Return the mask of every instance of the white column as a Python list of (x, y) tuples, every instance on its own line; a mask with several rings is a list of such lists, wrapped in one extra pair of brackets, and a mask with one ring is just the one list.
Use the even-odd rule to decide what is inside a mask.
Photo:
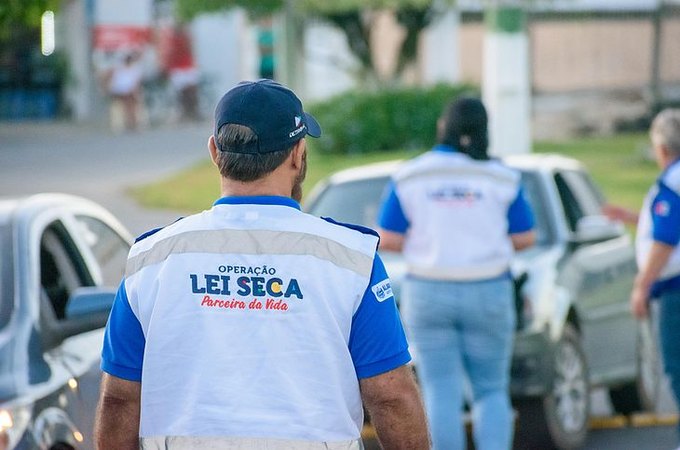
[(191, 27), (196, 63), (201, 73), (209, 83), (209, 91), (214, 97), (214, 104), (229, 89), (242, 80), (253, 80), (257, 78), (257, 46), (254, 29), (251, 25), (244, 11), (237, 9), (229, 12), (205, 14), (201, 15), (194, 20)]
[(91, 61), (90, 30), (89, 18), (87, 16), (85, 0), (79, 0), (63, 3), (63, 8), (57, 18), (59, 34), (57, 38), (57, 46), (65, 51), (69, 70), (69, 77), (66, 81), (64, 96), (72, 111), (74, 120), (80, 122), (91, 118), (93, 107), (93, 97), (95, 90)]
[(518, 2), (505, 2), (501, 0), (485, 12), (485, 19), (487, 27), (484, 43), (483, 99), (487, 107), (489, 114), (490, 154), (498, 156), (502, 155), (527, 153), (531, 152), (530, 107), (531, 96), (530, 83), (529, 44), (526, 29), (526, 14)]
[(459, 42), (460, 12), (454, 7), (447, 7), (444, 13), (439, 17), (424, 31), (423, 36), (421, 76), (424, 83), (429, 84), (435, 84), (440, 82), (455, 83), (460, 82), (460, 53)]

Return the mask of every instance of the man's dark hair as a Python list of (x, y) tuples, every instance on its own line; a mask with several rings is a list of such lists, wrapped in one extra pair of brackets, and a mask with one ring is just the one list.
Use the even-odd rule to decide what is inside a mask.
[(438, 131), (438, 142), (453, 147), (457, 150), (467, 154), (474, 159), (481, 160), (488, 160), (488, 119), (485, 107), (479, 99), (472, 97), (462, 97), (447, 105), (441, 117), (444, 122), (443, 128)]
[(231, 124), (226, 124), (219, 128), (215, 141), (218, 149), (216, 161), (221, 175), (226, 178), (243, 182), (250, 182), (262, 178), (280, 166), (288, 157), (292, 151), (293, 147), (280, 151), (265, 153), (243, 153), (243, 148), (258, 146), (258, 137), (251, 129), (243, 125)]

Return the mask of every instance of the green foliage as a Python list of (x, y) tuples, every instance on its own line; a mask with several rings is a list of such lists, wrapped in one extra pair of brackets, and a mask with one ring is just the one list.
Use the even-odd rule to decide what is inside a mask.
[(185, 20), (189, 20), (202, 13), (224, 11), (236, 7), (240, 7), (244, 9), (253, 17), (258, 17), (274, 13), (281, 9), (284, 4), (284, 0), (259, 0), (255, 1), (243, 0), (176, 0), (176, 10), (179, 17)]
[(324, 0), (298, 0), (293, 3), (300, 10), (323, 15), (328, 14), (346, 13), (351, 11), (364, 10), (391, 9), (397, 10), (406, 7), (416, 8), (420, 9), (428, 7), (433, 3), (432, 0), (336, 0), (332, 1)]
[(432, 88), (391, 89), (370, 93), (356, 91), (342, 94), (331, 99), (311, 106), (310, 111), (322, 125), (323, 135), (321, 139), (307, 141), (320, 152), (353, 154), (398, 149), (426, 148), (434, 144), (436, 133), (436, 122), (446, 104), (462, 93), (476, 94), (476, 90), (470, 86), (457, 86), (439, 85)]
[(24, 27), (33, 28), (40, 26), (41, 17), (44, 12), (48, 10), (56, 11), (60, 4), (60, 0), (2, 0), (0, 3), (0, 41), (8, 39), (13, 30)]

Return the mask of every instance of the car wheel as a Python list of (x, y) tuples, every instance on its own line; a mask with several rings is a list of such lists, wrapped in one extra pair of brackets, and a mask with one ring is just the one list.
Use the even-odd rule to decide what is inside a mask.
[(637, 370), (637, 376), (635, 380), (622, 386), (611, 388), (609, 392), (612, 405), (615, 411), (621, 414), (628, 415), (637, 411), (653, 411), (657, 405), (661, 380), (661, 368), (655, 331), (650, 318), (638, 323), (637, 352), (636, 358)]
[(544, 449), (555, 448), (564, 450), (579, 448), (585, 441), (588, 429), (588, 419), (590, 407), (587, 364), (578, 333), (572, 325), (567, 324), (553, 354), (553, 379), (551, 391), (545, 397), (517, 401), (516, 406), (519, 415), (516, 434), (519, 448), (539, 448)]

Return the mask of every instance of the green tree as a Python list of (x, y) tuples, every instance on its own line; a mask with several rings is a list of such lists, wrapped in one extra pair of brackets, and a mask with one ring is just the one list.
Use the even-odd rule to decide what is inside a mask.
[[(391, 83), (397, 80), (408, 65), (415, 61), (417, 55), (418, 41), (421, 31), (431, 24), (438, 11), (437, 5), (451, 3), (452, 0), (435, 1), (426, 0), (289, 0), (176, 0), (178, 14), (182, 17), (188, 19), (202, 12), (212, 12), (238, 6), (255, 16), (277, 12), (287, 4), (295, 9), (298, 15), (304, 17), (315, 17), (333, 25), (344, 33), (350, 50), (360, 64), (359, 78), (371, 84)], [(393, 77), (387, 80), (380, 80), (375, 66), (370, 43), (376, 17), (376, 13), (384, 10), (393, 11), (397, 20), (405, 30), (405, 36), (401, 44), (397, 65)]]
[(0, 39), (7, 38), (15, 30), (19, 28), (33, 28), (39, 26), (42, 14), (48, 10), (57, 11), (61, 0), (2, 0), (0, 3)]

